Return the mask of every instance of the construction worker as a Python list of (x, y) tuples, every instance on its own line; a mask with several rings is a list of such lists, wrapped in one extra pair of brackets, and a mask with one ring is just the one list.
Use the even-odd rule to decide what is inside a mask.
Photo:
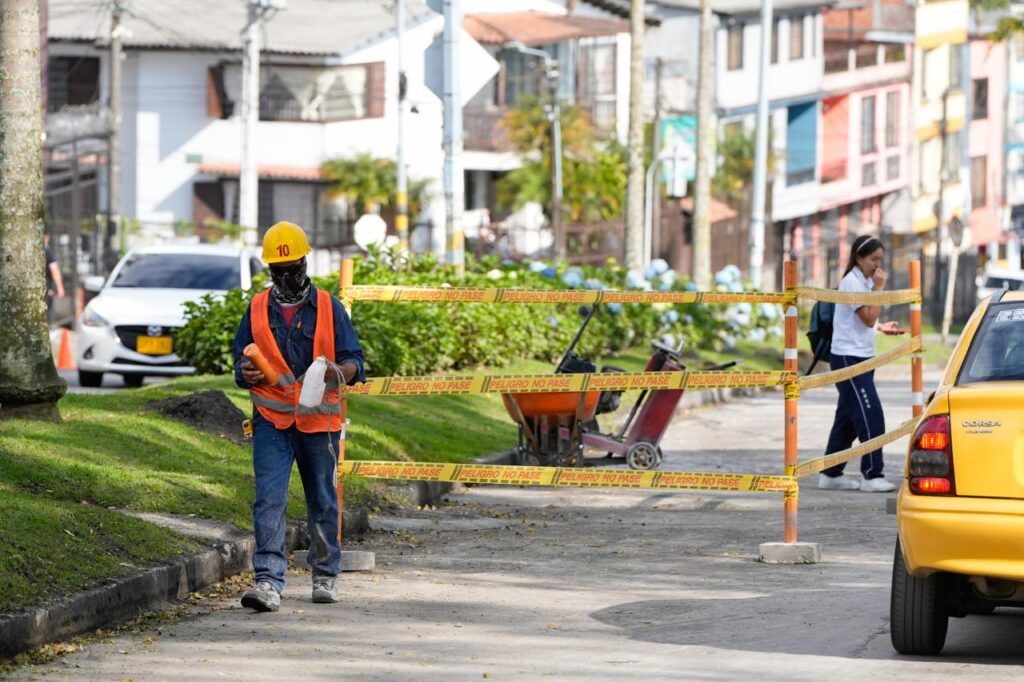
[[(249, 390), (254, 406), (253, 460), (256, 489), (253, 511), (256, 548), (253, 557), (256, 585), (242, 596), (241, 605), (260, 611), (278, 611), (288, 561), (285, 552), (286, 512), (290, 474), (293, 461), (297, 463), (306, 500), (309, 540), (308, 563), (312, 567), (313, 603), (332, 603), (338, 600), (334, 581), (340, 570), (340, 549), (338, 541), (338, 505), (335, 486), (341, 415), (337, 375), (329, 369), (323, 403), (313, 409), (298, 404), (302, 377), (318, 355), (339, 366), (346, 386), (364, 380), (363, 353), (351, 321), (340, 302), (312, 284), (306, 270), (306, 255), (311, 251), (305, 231), (295, 224), (281, 221), (270, 228), (263, 239), (262, 257), (269, 267), (273, 287), (257, 294), (243, 317), (234, 340), (235, 383)], [(263, 374), (242, 352), (252, 342), (279, 377), (276, 385), (268, 385)]]

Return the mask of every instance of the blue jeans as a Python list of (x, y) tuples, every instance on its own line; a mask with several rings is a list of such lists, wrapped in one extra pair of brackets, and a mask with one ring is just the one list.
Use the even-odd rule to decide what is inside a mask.
[(338, 452), (340, 433), (302, 433), (294, 427), (280, 431), (256, 411), (254, 418), (253, 460), (256, 488), (253, 512), (256, 549), (252, 558), (256, 581), (270, 581), (279, 592), (284, 590), (287, 559), (285, 552), (286, 516), (289, 481), (293, 461), (297, 463), (306, 501), (309, 537), (308, 561), (314, 576), (335, 577), (340, 571), (340, 547), (338, 541), (338, 507), (335, 483), (337, 462), (328, 449), (328, 436), (333, 443), (334, 453)]
[[(839, 398), (833, 425), (830, 433), (826, 455), (850, 448), (857, 437), (862, 443), (885, 433), (884, 412), (873, 380), (874, 372), (872, 371), (836, 384), (839, 394)], [(881, 449), (862, 456), (860, 466), (864, 479), (883, 477), (883, 458)], [(830, 360), (830, 365), (833, 370), (843, 369), (869, 359), (832, 354)], [(843, 474), (846, 462), (822, 471), (828, 477), (837, 477)]]

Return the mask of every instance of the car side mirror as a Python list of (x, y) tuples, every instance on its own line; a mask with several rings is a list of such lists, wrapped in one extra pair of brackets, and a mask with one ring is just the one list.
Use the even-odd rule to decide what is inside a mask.
[(103, 288), (105, 281), (105, 277), (94, 275), (85, 278), (83, 284), (84, 289), (92, 293), (98, 293)]

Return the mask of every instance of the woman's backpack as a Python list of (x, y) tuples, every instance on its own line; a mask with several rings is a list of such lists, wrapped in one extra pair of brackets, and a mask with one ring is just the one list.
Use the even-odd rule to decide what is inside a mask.
[(829, 362), (833, 332), (833, 320), (835, 308), (835, 303), (819, 301), (812, 308), (810, 322), (807, 337), (810, 343), (813, 356), (813, 361), (806, 373), (808, 375), (812, 372), (818, 361)]

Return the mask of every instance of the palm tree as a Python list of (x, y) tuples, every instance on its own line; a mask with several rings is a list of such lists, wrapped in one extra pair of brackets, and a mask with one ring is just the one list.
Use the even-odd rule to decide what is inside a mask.
[(66, 385), (57, 374), (52, 357), (46, 316), (43, 241), (42, 137), (39, 4), (37, 0), (3, 0), (0, 4), (0, 255), (0, 302), (4, 316), (0, 324), (0, 418), (20, 417), (59, 419), (57, 403), (66, 390)]

